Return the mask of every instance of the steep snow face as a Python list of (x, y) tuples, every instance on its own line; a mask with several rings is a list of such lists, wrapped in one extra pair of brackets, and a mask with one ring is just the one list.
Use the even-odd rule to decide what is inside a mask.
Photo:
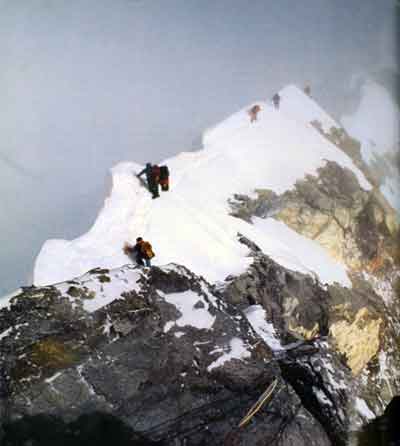
[(279, 94), (281, 97), (281, 109), (290, 117), (308, 126), (312, 121), (319, 120), (323, 130), (328, 133), (332, 127), (339, 127), (335, 120), (331, 117), (310, 97), (305, 94), (295, 86), (289, 85), (281, 90)]
[(252, 225), (229, 215), (228, 199), (235, 193), (252, 194), (255, 188), (268, 188), (280, 193), (292, 187), (296, 180), (313, 173), (329, 159), (354, 171), (362, 187), (369, 190), (370, 185), (348, 156), (328, 141), (309, 124), (315, 118), (328, 127), (333, 121), (312, 100), (292, 85), (281, 91), (281, 106), (278, 111), (270, 104), (259, 102), (261, 109), (256, 122), (250, 123), (247, 107), (205, 132), (203, 140), (204, 149), (194, 152), (180, 154), (166, 161), (171, 171), (171, 189), (153, 201), (148, 192), (133, 175), (142, 167), (132, 163), (122, 163), (113, 168), (113, 189), (93, 227), (83, 236), (71, 241), (50, 240), (45, 243), (36, 261), (34, 272), (34, 283), (39, 285), (60, 282), (82, 274), (95, 267), (113, 268), (132, 261), (123, 254), (122, 247), (125, 241), (133, 242), (140, 235), (151, 242), (156, 254), (153, 263), (159, 265), (173, 262), (182, 264), (212, 282), (223, 280), (228, 274), (238, 274), (244, 271), (251, 261), (246, 247), (237, 242), (238, 231), (261, 245), (265, 253), (280, 262), (285, 261), (290, 268), (304, 272), (312, 271), (327, 283), (337, 281), (349, 287), (350, 283), (344, 268), (326, 256), (323, 263), (315, 260), (321, 258), (320, 248), (315, 241), (304, 242), (304, 238), (283, 228), (275, 222)]

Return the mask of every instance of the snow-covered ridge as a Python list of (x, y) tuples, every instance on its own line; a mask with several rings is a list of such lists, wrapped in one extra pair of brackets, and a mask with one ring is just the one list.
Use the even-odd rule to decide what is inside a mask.
[(281, 91), (281, 106), (278, 111), (270, 104), (258, 102), (261, 108), (256, 122), (250, 123), (247, 106), (205, 133), (203, 140), (204, 149), (194, 152), (182, 153), (165, 161), (171, 170), (171, 190), (154, 201), (133, 175), (142, 167), (133, 163), (122, 163), (112, 168), (113, 182), (112, 191), (92, 228), (84, 235), (74, 240), (49, 240), (43, 246), (35, 264), (34, 283), (40, 285), (59, 282), (78, 276), (95, 267), (115, 268), (129, 261), (122, 251), (124, 241), (134, 241), (138, 235), (150, 240), (156, 253), (154, 264), (180, 263), (212, 282), (223, 280), (227, 275), (241, 273), (249, 264), (248, 249), (236, 241), (238, 232), (255, 241), (265, 253), (286, 267), (307, 273), (314, 272), (323, 283), (339, 282), (345, 285), (350, 285), (344, 266), (337, 264), (314, 241), (305, 239), (288, 228), (283, 228), (271, 220), (252, 225), (229, 215), (228, 199), (235, 193), (252, 194), (255, 189), (267, 188), (282, 193), (307, 174), (312, 174), (328, 160), (332, 160), (354, 171), (363, 189), (369, 189), (370, 185), (351, 159), (313, 128), (309, 121), (318, 120), (327, 128), (336, 124), (315, 102), (294, 86), (288, 86)]

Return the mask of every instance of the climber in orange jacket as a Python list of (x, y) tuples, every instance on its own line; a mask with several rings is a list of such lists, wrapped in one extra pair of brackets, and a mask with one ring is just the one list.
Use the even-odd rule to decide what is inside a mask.
[(151, 260), (155, 255), (149, 242), (144, 240), (141, 236), (136, 239), (136, 244), (133, 246), (127, 243), (125, 243), (123, 250), (125, 254), (130, 256), (134, 256), (136, 263), (140, 266), (144, 266), (151, 267)]
[(259, 105), (254, 105), (248, 112), (248, 113), (250, 117), (250, 122), (252, 123), (257, 120), (257, 115), (261, 108)]

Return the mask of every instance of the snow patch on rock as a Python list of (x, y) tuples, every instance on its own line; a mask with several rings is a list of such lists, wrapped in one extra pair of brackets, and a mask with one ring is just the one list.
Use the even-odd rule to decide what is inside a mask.
[(247, 308), (244, 312), (245, 315), (250, 324), (256, 332), (266, 343), (272, 350), (279, 350), (283, 348), (278, 338), (274, 327), (272, 323), (267, 322), (266, 317), (266, 312), (264, 308), (260, 305), (252, 305)]
[(209, 305), (204, 298), (192, 291), (185, 291), (187, 292), (177, 293), (163, 294), (165, 301), (175, 306), (181, 314), (181, 317), (174, 321), (169, 321), (164, 327), (164, 332), (168, 332), (173, 326), (183, 327), (188, 325), (200, 329), (211, 329), (215, 320), (215, 316), (211, 315), (209, 311)]
[(140, 270), (130, 265), (126, 265), (118, 269), (108, 271), (107, 273), (87, 273), (80, 277), (76, 278), (72, 281), (65, 282), (55, 285), (62, 295), (74, 301), (73, 290), (74, 287), (85, 290), (86, 298), (80, 298), (84, 309), (89, 312), (93, 312), (107, 305), (116, 299), (122, 299), (123, 292), (139, 291), (140, 289), (138, 282), (142, 274)]
[(363, 418), (367, 420), (371, 420), (375, 418), (375, 414), (371, 411), (366, 403), (363, 399), (357, 397), (355, 401), (355, 407), (358, 412)]
[(251, 356), (251, 355), (242, 339), (238, 338), (232, 338), (229, 344), (228, 350), (226, 351), (221, 348), (217, 348), (210, 352), (210, 354), (220, 352), (224, 353), (219, 357), (206, 368), (209, 372), (216, 368), (220, 367), (228, 361), (232, 359), (243, 359)]

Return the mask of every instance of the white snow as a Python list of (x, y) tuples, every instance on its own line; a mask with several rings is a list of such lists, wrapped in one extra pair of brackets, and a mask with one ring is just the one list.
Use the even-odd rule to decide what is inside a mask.
[[(56, 288), (60, 291), (62, 295), (72, 300), (75, 300), (67, 292), (71, 286), (79, 288), (86, 287), (88, 294), (92, 293), (93, 298), (82, 299), (83, 307), (87, 312), (93, 312), (102, 307), (121, 297), (122, 293), (140, 289), (139, 285), (134, 286), (141, 277), (141, 271), (129, 265), (125, 265), (123, 268), (112, 270), (103, 275), (110, 277), (110, 282), (102, 282), (96, 277), (102, 274), (86, 274), (73, 280), (77, 283), (65, 282), (57, 284)], [(106, 331), (107, 326), (103, 327)]]
[(331, 402), (323, 391), (313, 386), (313, 392), (316, 396), (319, 401), (323, 404), (328, 405), (332, 407), (333, 405), (333, 403)]
[[(333, 368), (332, 363), (325, 359), (322, 359), (322, 363), (324, 368), (326, 372), (326, 377), (327, 377), (330, 384), (335, 390), (347, 389), (347, 385), (344, 379), (344, 377), (343, 372), (339, 372), (338, 370)], [(329, 354), (326, 355), (329, 359), (332, 356)]]
[(210, 352), (210, 354), (220, 352), (224, 353), (216, 360), (209, 365), (207, 369), (209, 372), (215, 368), (222, 366), (225, 362), (229, 361), (234, 358), (239, 359), (243, 359), (247, 357), (251, 356), (251, 354), (247, 349), (242, 339), (238, 338), (232, 338), (229, 344), (229, 350), (225, 351), (221, 348), (217, 348)]
[(0, 334), (0, 340), (1, 340), (6, 337), (12, 332), (13, 328), (14, 327), (11, 327), (7, 329), (1, 333)]
[(106, 336), (110, 335), (111, 329), (113, 325), (111, 320), (108, 314), (107, 315), (106, 320), (103, 327), (103, 334), (108, 335)]
[(78, 276), (95, 267), (115, 268), (130, 261), (121, 251), (125, 241), (134, 241), (139, 235), (152, 243), (156, 255), (152, 264), (165, 265), (172, 262), (182, 264), (211, 282), (223, 281), (229, 274), (241, 274), (253, 260), (248, 255), (248, 248), (236, 241), (238, 232), (256, 241), (269, 255), (292, 269), (304, 272), (313, 271), (324, 282), (331, 283), (337, 281), (346, 286), (351, 285), (344, 268), (328, 259), (313, 241), (306, 242), (282, 225), (270, 220), (252, 225), (230, 215), (227, 201), (234, 193), (253, 194), (255, 188), (269, 188), (281, 193), (293, 187), (294, 183), (306, 174), (312, 174), (328, 160), (333, 160), (354, 171), (363, 188), (370, 189), (369, 183), (346, 155), (311, 126), (309, 122), (316, 118), (329, 127), (333, 121), (313, 101), (295, 87), (291, 86), (281, 90), (282, 100), (280, 110), (275, 110), (270, 104), (259, 102), (261, 109), (257, 122), (250, 124), (247, 107), (206, 132), (203, 139), (204, 149), (194, 152), (184, 152), (166, 161), (171, 171), (171, 189), (156, 200), (152, 200), (150, 195), (133, 175), (143, 167), (133, 163), (121, 163), (112, 169), (113, 179), (112, 191), (92, 228), (84, 235), (74, 240), (48, 240), (43, 246), (36, 260), (34, 271), (34, 284), (41, 285), (64, 281)]
[(45, 379), (45, 382), (49, 384), (52, 384), (56, 379), (62, 375), (62, 372), (57, 372), (57, 373), (52, 376), (52, 377)]
[(372, 286), (375, 293), (380, 296), (386, 305), (389, 306), (394, 302), (396, 295), (393, 289), (392, 282), (389, 280), (383, 280), (369, 273), (363, 272), (363, 278)]
[(17, 334), (14, 334), (14, 337), (17, 338), (20, 336), (20, 333), (18, 333), (18, 329), (21, 327), (27, 326), (30, 324), (26, 322), (26, 323), (17, 324), (17, 325), (10, 327), (1, 333), (0, 334), (0, 340), (8, 336), (8, 335), (14, 331)]
[(336, 121), (331, 117), (310, 97), (304, 94), (303, 92), (293, 85), (289, 85), (281, 90), (279, 94), (281, 97), (281, 105), (280, 107), (283, 112), (289, 116), (305, 124), (309, 124), (313, 121), (318, 121), (321, 125), (324, 132), (328, 133), (332, 127), (340, 127)]
[(255, 218), (253, 220), (255, 230), (251, 233), (250, 237), (265, 253), (269, 255), (278, 263), (287, 268), (315, 276), (317, 276), (322, 283), (332, 283), (337, 282), (346, 286), (351, 287), (351, 282), (347, 274), (345, 266), (336, 261), (315, 241), (299, 234), (280, 221), (270, 218), (265, 219)]
[[(164, 328), (164, 332), (168, 332), (174, 325), (182, 327), (189, 325), (199, 329), (211, 329), (216, 317), (211, 315), (208, 310), (209, 305), (204, 298), (192, 291), (184, 291), (186, 292), (177, 293), (163, 294), (165, 301), (175, 306), (182, 315), (175, 321), (171, 321), (167, 322)], [(195, 308), (195, 305), (200, 302), (205, 306), (202, 308)]]
[(19, 288), (18, 289), (4, 296), (0, 297), (0, 309), (5, 308), (9, 308), (11, 301), (12, 298), (16, 296), (22, 292), (22, 290), (23, 289)]
[(243, 312), (251, 325), (256, 332), (266, 343), (272, 350), (279, 350), (283, 348), (278, 338), (273, 324), (266, 321), (266, 312), (264, 308), (260, 305), (251, 305)]
[(366, 400), (360, 399), (362, 398), (357, 397), (355, 401), (355, 405), (356, 409), (362, 417), (368, 420), (374, 419), (375, 418), (375, 414), (371, 411), (365, 401)]
[(400, 175), (396, 175), (393, 171), (393, 175), (389, 177), (385, 177), (384, 181), (380, 186), (380, 191), (388, 201), (393, 208), (400, 214)]
[(87, 381), (83, 375), (82, 371), (84, 366), (82, 365), (80, 365), (76, 368), (81, 382), (87, 389), (90, 395), (96, 395), (96, 393), (92, 385)]
[(379, 368), (380, 366), (379, 374), (380, 378), (385, 381), (386, 384), (391, 396), (393, 397), (395, 396), (395, 392), (394, 392), (390, 383), (390, 379), (393, 375), (393, 367), (389, 366), (388, 354), (386, 351), (382, 350), (379, 353), (378, 357), (379, 361)]

